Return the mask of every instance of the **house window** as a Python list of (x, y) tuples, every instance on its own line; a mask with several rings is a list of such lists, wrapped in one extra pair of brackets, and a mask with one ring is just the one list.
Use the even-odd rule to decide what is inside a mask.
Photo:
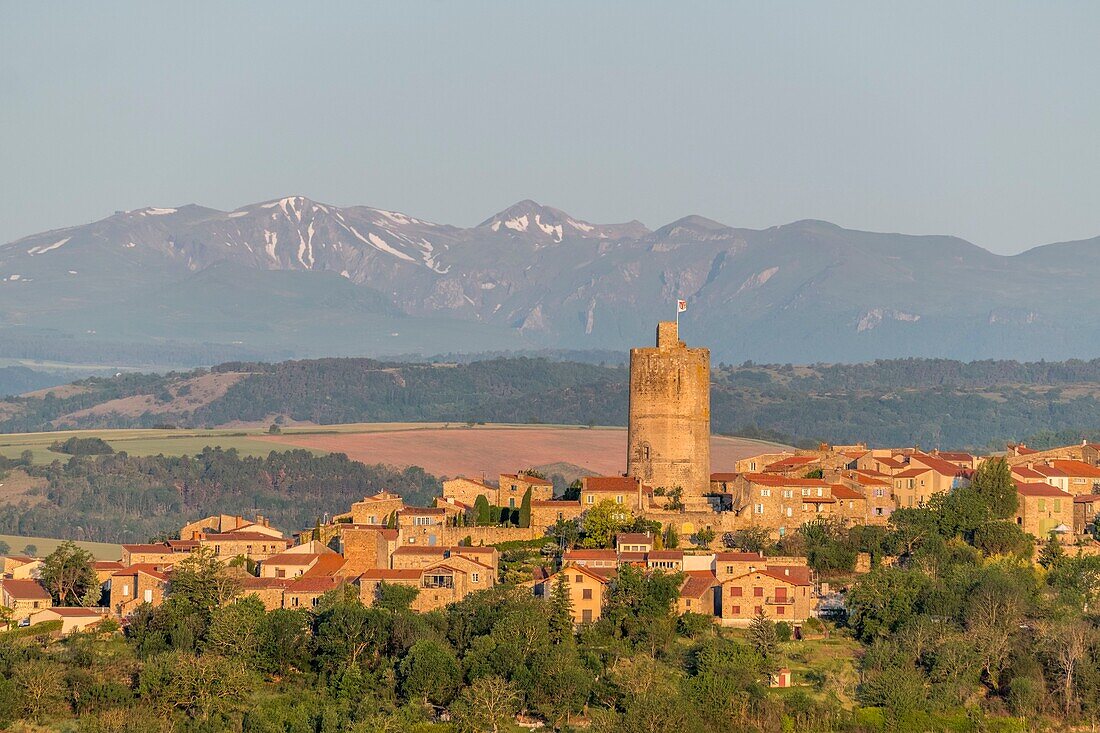
[(786, 514), (787, 518), (792, 516), (792, 511), (793, 511), (791, 507), (786, 507)]
[(616, 495), (616, 500), (615, 498), (616, 503), (621, 505), (623, 502), (623, 496), (621, 495)]
[(431, 517), (423, 516), (419, 516), (414, 518), (414, 525), (423, 526), (430, 525), (433, 523)]
[(477, 584), (480, 583), (480, 574), (475, 572), (471, 574), (471, 578), (473, 583)]
[(1056, 512), (1060, 512), (1062, 508), (1060, 499), (1054, 499), (1053, 504), (1053, 510)]
[(731, 586), (730, 591), (730, 597), (741, 597), (743, 594), (743, 588), (739, 586)]
[(586, 609), (582, 611), (582, 621), (586, 623), (593, 621), (593, 613), (591, 609)]
[(651, 456), (650, 445), (643, 445), (642, 450), (642, 461), (649, 461)]
[(793, 497), (793, 490), (783, 490), (782, 494), (783, 498), (788, 498), (788, 499)]
[(817, 496), (819, 497), (823, 496), (823, 490), (822, 488), (818, 488), (817, 491)]
[(510, 508), (514, 509), (516, 505), (515, 498), (510, 496), (509, 501), (509, 508)]
[(802, 511), (804, 512), (808, 511), (808, 504), (804, 503), (802, 505)]
[(1039, 497), (1038, 502), (1038, 511), (1043, 512), (1041, 511), (1046, 511), (1046, 504), (1045, 499)]
[(753, 587), (753, 593), (754, 597), (763, 597), (763, 591), (764, 591), (763, 587)]
[(810, 496), (811, 494), (811, 490), (807, 488), (803, 488), (801, 494), (802, 492), (802, 496)]
[(762, 612), (762, 606), (758, 606), (754, 607), (754, 615), (760, 615)]
[(295, 597), (292, 597), (292, 606), (296, 608), (299, 606), (299, 599), (297, 596), (293, 596)]
[(771, 493), (770, 489), (761, 489), (760, 492), (760, 496), (763, 497), (770, 497)]
[(575, 575), (575, 583), (579, 583), (583, 582), (583, 576), (579, 575)]
[(738, 615), (741, 613), (741, 609), (739, 605), (732, 606), (731, 611), (732, 615)]
[(875, 512), (875, 516), (883, 516), (884, 514), (884, 509), (881, 507), (876, 507), (874, 511)]
[(782, 606), (778, 606), (776, 609), (776, 614), (779, 615), (785, 615), (785, 608)]
[(874, 489), (874, 496), (878, 498), (880, 498), (884, 497), (885, 493), (883, 489)]
[(589, 493), (586, 497), (586, 503), (591, 504), (595, 503), (594, 502), (594, 496), (590, 494)]
[(759, 503), (754, 506), (754, 514), (764, 514), (764, 504)]
[(311, 600), (311, 605), (315, 607), (319, 604), (320, 597), (314, 596)]
[(130, 587), (128, 584), (124, 584), (122, 588), (122, 596), (125, 597), (129, 597), (130, 593)]
[(144, 602), (148, 603), (152, 603), (153, 599), (153, 593), (152, 589), (144, 589)]
[(592, 589), (588, 588), (584, 588), (586, 589), (582, 589), (582, 600), (592, 600)]

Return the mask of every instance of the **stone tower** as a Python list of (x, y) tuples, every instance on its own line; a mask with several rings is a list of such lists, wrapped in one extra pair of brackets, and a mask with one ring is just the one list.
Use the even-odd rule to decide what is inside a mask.
[(710, 354), (707, 348), (689, 348), (679, 339), (677, 322), (660, 322), (657, 327), (656, 346), (652, 348), (635, 348), (630, 351), (628, 456), (627, 473), (654, 487), (682, 487), (685, 507), (694, 508), (707, 504), (703, 496), (710, 489)]

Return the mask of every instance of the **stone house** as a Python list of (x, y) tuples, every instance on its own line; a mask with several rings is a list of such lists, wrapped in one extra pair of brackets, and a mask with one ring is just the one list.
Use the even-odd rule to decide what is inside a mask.
[(569, 521), (578, 518), (584, 511), (581, 501), (549, 500), (533, 500), (531, 504), (531, 527), (544, 528), (552, 527), (559, 521)]
[(0, 605), (11, 610), (13, 623), (18, 623), (28, 619), (34, 612), (54, 606), (51, 595), (37, 580), (8, 578), (0, 580)]
[(520, 474), (500, 474), (497, 500), (495, 505), (514, 509), (520, 507), (524, 496), (529, 488), (532, 493), (531, 500), (550, 501), (553, 497), (554, 487), (551, 481), (531, 475), (519, 473)]
[(379, 586), (383, 583), (404, 585), (417, 588), (418, 592), (411, 605), (412, 611), (423, 612), (435, 610), (460, 601), (470, 594), (496, 585), (496, 570), (469, 556), (452, 554), (423, 566), (367, 570), (358, 579), (361, 600), (368, 605), (373, 604), (377, 597)]
[(387, 491), (381, 491), (352, 504), (349, 512), (333, 517), (333, 522), (349, 522), (356, 525), (385, 525), (390, 516), (404, 508), (405, 504), (401, 496), (395, 493)]
[(832, 508), (832, 513), (843, 521), (848, 526), (866, 524), (869, 516), (868, 501), (864, 494), (841, 483), (830, 484), (830, 491), (835, 502)]
[(757, 568), (740, 576), (722, 581), (719, 608), (721, 621), (724, 625), (747, 626), (752, 619), (762, 611), (773, 620), (798, 624), (812, 616), (816, 602), (812, 575), (809, 568), (804, 566), (769, 566), (764, 568)]
[(677, 612), (681, 614), (689, 612), (713, 616), (717, 616), (718, 608), (715, 601), (719, 600), (721, 586), (714, 574), (708, 571), (692, 571), (686, 573), (680, 588), (677, 603)]
[(1074, 504), (1072, 495), (1053, 486), (1043, 483), (1017, 484), (1018, 505), (1015, 516), (1016, 521), (1023, 531), (1042, 541), (1052, 532), (1064, 534), (1072, 533)]
[(1074, 495), (1073, 500), (1074, 505), (1073, 524), (1074, 534), (1079, 536), (1093, 533), (1096, 525), (1097, 512), (1100, 511), (1100, 494)]
[(614, 569), (588, 567), (577, 565), (568, 565), (535, 584), (534, 591), (536, 597), (550, 599), (554, 587), (560, 576), (565, 579), (571, 603), (574, 624), (589, 623), (600, 619), (610, 580), (614, 574)]
[(345, 559), (349, 573), (358, 574), (370, 568), (389, 568), (391, 554), (399, 545), (399, 532), (395, 529), (385, 529), (376, 525), (360, 525), (338, 524), (337, 547)]
[(162, 565), (171, 565), (186, 556), (187, 552), (180, 552), (174, 547), (165, 542), (158, 543), (122, 544), (122, 550), (121, 563), (126, 567), (143, 564)]
[(302, 577), (289, 581), (283, 592), (282, 608), (291, 609), (309, 609), (317, 606), (322, 596), (334, 590), (348, 582), (346, 578), (338, 576), (317, 576), (315, 577)]
[(635, 512), (643, 508), (643, 484), (636, 477), (622, 476), (586, 476), (581, 479), (580, 501), (582, 506), (586, 510), (604, 501), (610, 501), (631, 511)]
[(248, 520), (238, 515), (230, 515), (220, 514), (210, 516), (187, 524), (182, 527), (178, 535), (181, 540), (197, 540), (202, 534), (222, 534), (243, 531), (248, 531), (281, 536), (279, 531), (271, 527), (268, 519), (259, 513), (254, 520)]
[(1064, 459), (1056, 459), (1049, 462), (1052, 466), (1067, 475), (1068, 482), (1065, 490), (1074, 495), (1080, 495), (1100, 493), (1100, 468), (1084, 461)]
[(642, 533), (621, 533), (616, 536), (615, 541), (616, 550), (620, 553), (627, 552), (635, 552), (648, 553), (654, 549), (654, 539), (650, 534)]
[(831, 513), (831, 505), (835, 504), (829, 484), (825, 480), (786, 477), (781, 475), (750, 473), (740, 475), (733, 485), (733, 508), (744, 525), (764, 527), (772, 531), (773, 536), (783, 537), (786, 533), (821, 514)]
[(615, 549), (594, 549), (576, 548), (563, 552), (562, 559), (562, 565), (574, 565), (593, 569), (598, 568), (613, 569), (618, 566), (619, 559)]
[(406, 507), (397, 513), (397, 524), (402, 544), (436, 545), (441, 543), (442, 530), (446, 528), (447, 511), (443, 508), (437, 507)]
[(646, 567), (652, 570), (661, 570), (668, 573), (681, 572), (684, 568), (684, 552), (681, 550), (655, 550), (647, 553), (645, 559)]
[(201, 535), (198, 540), (200, 547), (210, 548), (218, 559), (226, 562), (241, 557), (258, 562), (285, 551), (293, 545), (293, 540), (263, 532), (249, 531), (235, 531), (235, 532), (215, 534), (209, 533)]
[(19, 555), (14, 555), (5, 557), (3, 577), (26, 580), (27, 579), (37, 579), (45, 562), (42, 559)]
[(162, 603), (168, 582), (167, 573), (171, 566), (147, 563), (140, 563), (125, 568), (113, 574), (110, 580), (109, 593), (110, 611), (119, 617), (127, 617), (139, 606), (145, 603), (158, 606)]

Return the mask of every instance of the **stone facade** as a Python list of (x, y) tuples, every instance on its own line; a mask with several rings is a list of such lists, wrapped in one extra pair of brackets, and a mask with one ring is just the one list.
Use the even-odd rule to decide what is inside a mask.
[(706, 348), (689, 348), (679, 339), (676, 322), (660, 322), (658, 326), (655, 348), (631, 348), (630, 358), (627, 473), (652, 487), (683, 488), (683, 503), (688, 507), (707, 506), (704, 496), (710, 489), (710, 353)]

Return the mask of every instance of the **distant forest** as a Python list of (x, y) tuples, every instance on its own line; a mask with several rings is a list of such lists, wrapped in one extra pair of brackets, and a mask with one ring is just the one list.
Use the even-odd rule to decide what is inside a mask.
[(271, 519), (273, 524), (289, 532), (309, 528), (325, 514), (383, 489), (395, 490), (413, 504), (427, 504), (442, 491), (439, 480), (416, 467), (400, 470), (390, 467), (365, 465), (340, 454), (317, 456), (303, 449), (271, 454), (265, 458), (240, 457), (235, 450), (209, 449), (190, 457), (132, 457), (122, 453), (93, 457), (77, 456), (45, 466), (33, 466), (27, 461), (0, 458), (0, 475), (17, 468), (48, 482), (40, 501), (0, 506), (0, 533), (110, 542), (143, 542), (154, 537), (175, 537), (182, 525), (202, 516), (221, 513), (235, 514), (250, 506)]
[[(83, 393), (57, 398), (16, 398), (0, 404), (0, 432), (18, 432), (70, 428), (125, 427), (213, 427), (232, 421), (264, 421), (277, 416), (322, 424), (377, 421), (503, 422), (624, 425), (627, 411), (627, 368), (520, 356), (461, 363), (402, 363), (342, 358), (265, 363), (229, 362), (209, 371), (247, 373), (223, 395), (190, 410), (174, 409), (175, 401), (189, 389), (182, 383), (203, 371), (162, 375), (134, 374), (82, 380)], [(990, 450), (1014, 440), (1076, 440), (1100, 430), (1100, 360), (1023, 363), (1012, 361), (964, 362), (928, 359), (903, 359), (851, 365), (716, 365), (712, 372), (712, 427), (715, 433), (774, 439), (793, 444), (865, 441), (873, 446), (917, 444), (924, 448)], [(137, 415), (108, 414), (73, 416), (75, 412), (116, 398), (150, 394), (164, 409)]]

